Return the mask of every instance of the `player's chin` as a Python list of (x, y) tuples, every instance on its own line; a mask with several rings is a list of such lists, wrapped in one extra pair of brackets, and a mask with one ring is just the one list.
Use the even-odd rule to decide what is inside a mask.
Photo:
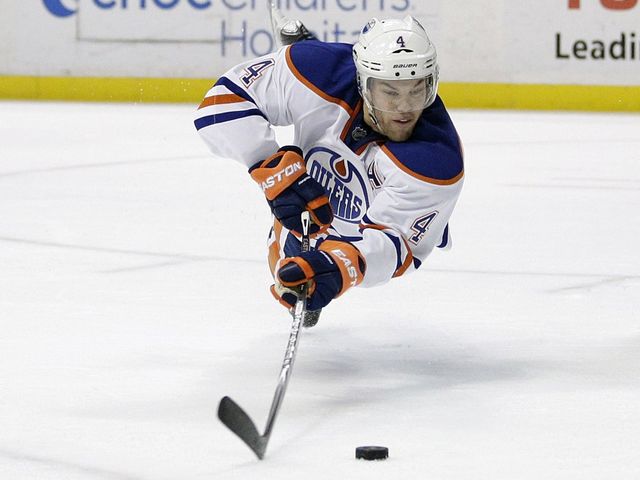
[(387, 137), (390, 140), (394, 142), (403, 142), (409, 140), (418, 120), (417, 118), (399, 118), (395, 119), (391, 118), (386, 122), (384, 132)]
[(398, 142), (402, 142), (408, 140), (411, 136), (413, 132), (415, 126), (415, 122), (404, 123), (398, 122), (391, 122), (391, 124), (385, 129), (385, 133), (388, 138), (393, 141)]

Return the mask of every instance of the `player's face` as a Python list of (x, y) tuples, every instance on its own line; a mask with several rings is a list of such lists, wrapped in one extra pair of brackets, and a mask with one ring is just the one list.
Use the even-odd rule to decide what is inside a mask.
[(427, 83), (425, 79), (409, 80), (390, 80), (372, 79), (369, 88), (371, 101), (375, 114), (380, 132), (393, 141), (405, 141), (410, 137), (425, 106), (427, 95)]

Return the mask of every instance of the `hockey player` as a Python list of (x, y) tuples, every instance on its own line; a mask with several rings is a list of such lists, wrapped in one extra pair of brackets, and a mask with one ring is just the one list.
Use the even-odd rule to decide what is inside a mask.
[[(310, 281), (308, 308), (317, 311), (354, 286), (372, 287), (418, 269), (435, 247), (443, 248), (451, 244), (447, 225), (463, 185), (462, 145), (443, 103), (437, 94), (438, 68), (435, 49), (423, 27), (411, 15), (403, 19), (371, 20), (362, 30), (356, 45), (318, 42), (306, 30), (289, 46), (231, 69), (218, 80), (198, 109), (194, 126), (215, 156), (232, 158), (244, 164), (263, 191), (275, 219), (269, 237), (269, 263), (276, 283), (270, 288), (275, 297), (288, 308), (296, 304), (295, 288)], [(313, 220), (312, 234), (314, 249), (300, 254), (300, 212), (308, 209)], [(294, 125), (295, 131), (294, 145), (279, 148), (270, 125)]]

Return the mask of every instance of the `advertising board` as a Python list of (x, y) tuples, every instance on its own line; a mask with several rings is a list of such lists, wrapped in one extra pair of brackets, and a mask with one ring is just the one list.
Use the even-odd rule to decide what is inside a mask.
[[(486, 86), (503, 97), (531, 95), (531, 86), (581, 87), (599, 88), (598, 95), (621, 95), (626, 106), (640, 87), (640, 4), (635, 0), (470, 0), (463, 2), (433, 0), (278, 0), (284, 15), (300, 19), (323, 41), (352, 43), (368, 19), (413, 15), (425, 25), (438, 49), (442, 86), (467, 98), (464, 103), (488, 94)], [(275, 46), (269, 26), (267, 0), (41, 0), (34, 2), (13, 2), (5, 6), (0, 33), (0, 71), (5, 87), (0, 87), (0, 95), (9, 90), (12, 76), (43, 84), (42, 78), (142, 79), (174, 79), (183, 85), (216, 78), (237, 63), (271, 52)], [(590, 97), (577, 87), (576, 92), (587, 101)]]

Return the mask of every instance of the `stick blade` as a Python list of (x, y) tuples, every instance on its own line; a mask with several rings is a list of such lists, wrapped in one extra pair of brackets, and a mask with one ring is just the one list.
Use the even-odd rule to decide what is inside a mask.
[(242, 408), (233, 400), (230, 397), (226, 396), (221, 399), (218, 409), (218, 418), (248, 446), (257, 456), (261, 460), (263, 459), (268, 440), (265, 436), (260, 435), (254, 423)]

